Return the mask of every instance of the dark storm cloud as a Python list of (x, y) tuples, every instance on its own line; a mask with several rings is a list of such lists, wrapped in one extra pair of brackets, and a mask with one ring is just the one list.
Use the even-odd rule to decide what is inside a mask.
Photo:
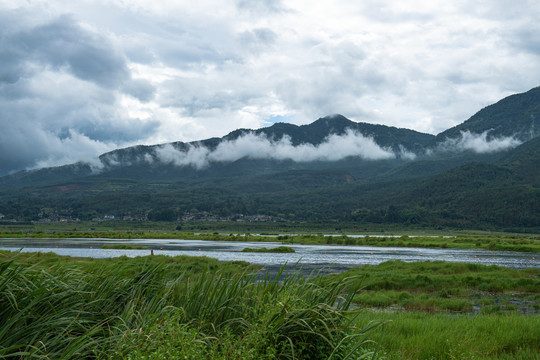
[(91, 158), (122, 144), (138, 140), (154, 132), (158, 125), (157, 121), (131, 118), (118, 110), (118, 103), (123, 93), (143, 101), (150, 101), (154, 96), (155, 88), (146, 80), (132, 78), (125, 57), (108, 39), (80, 25), (71, 16), (61, 16), (41, 24), (28, 24), (24, 22), (17, 22), (3, 14), (0, 18), (10, 20), (0, 25), (0, 175), (14, 171), (39, 166), (56, 165)]
[(144, 134), (148, 134), (153, 132), (158, 124), (158, 121), (147, 122), (143, 122), (137, 119), (129, 119), (129, 123), (122, 121), (110, 122), (96, 122), (89, 118), (88, 121), (83, 122), (78, 126), (72, 126), (66, 129), (70, 130), (74, 129), (92, 139), (98, 139), (103, 142), (118, 143), (128, 143), (134, 140), (140, 139)]
[[(11, 57), (19, 64), (31, 61), (50, 66), (57, 70), (66, 70), (81, 79), (94, 82), (103, 86), (114, 87), (129, 79), (129, 73), (124, 59), (104, 39), (83, 30), (69, 16), (63, 16), (48, 24), (43, 25), (2, 38), (2, 48), (11, 50), (2, 54), (2, 58)], [(19, 65), (18, 77), (22, 76), (25, 69)]]
[(89, 81), (106, 88), (116, 89), (122, 86), (126, 88), (128, 93), (142, 100), (148, 100), (152, 98), (154, 90), (151, 84), (143, 80), (132, 80), (125, 57), (105, 38), (84, 29), (69, 16), (62, 16), (49, 23), (28, 29), (22, 29), (18, 32), (2, 34), (1, 43), (0, 58), (3, 62), (0, 78), (7, 82), (14, 83), (22, 76), (28, 76), (32, 71), (32, 65), (36, 64), (38, 68), (47, 67), (55, 70), (68, 72), (82, 80)]

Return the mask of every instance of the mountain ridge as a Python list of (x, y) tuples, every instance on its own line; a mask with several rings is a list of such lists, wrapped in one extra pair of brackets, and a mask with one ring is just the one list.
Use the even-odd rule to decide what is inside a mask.
[(437, 142), (444, 141), (445, 138), (454, 138), (459, 136), (461, 132), (466, 131), (479, 134), (487, 131), (490, 138), (505, 136), (515, 137), (522, 141), (528, 141), (540, 135), (540, 105), (539, 101), (540, 97), (540, 87), (536, 87), (524, 93), (510, 95), (493, 104), (486, 106), (462, 123), (436, 135)]
[[(488, 132), (486, 139), (493, 139), (497, 136), (512, 136), (525, 141), (540, 135), (540, 126), (536, 126), (536, 118), (540, 117), (540, 105), (538, 101), (540, 97), (540, 86), (521, 94), (514, 94), (482, 109), (463, 123), (435, 135), (423, 133), (413, 130), (383, 125), (352, 121), (341, 115), (337, 114), (320, 118), (309, 124), (299, 126), (286, 123), (276, 123), (271, 126), (254, 130), (250, 129), (237, 129), (220, 138), (212, 138), (188, 142), (172, 142), (154, 145), (139, 145), (118, 149), (102, 154), (98, 158), (102, 165), (109, 166), (119, 163), (127, 163), (139, 161), (145, 156), (155, 157), (155, 149), (161, 147), (169, 145), (180, 151), (185, 151), (191, 147), (203, 146), (213, 151), (222, 141), (232, 141), (248, 134), (263, 135), (272, 140), (276, 141), (281, 139), (285, 136), (289, 138), (293, 146), (304, 144), (318, 145), (333, 134), (343, 135), (346, 129), (350, 129), (368, 137), (373, 138), (378, 145), (384, 148), (389, 148), (396, 152), (404, 149), (420, 157), (427, 151), (439, 151), (442, 144), (448, 139), (453, 139), (457, 138), (467, 131), (476, 134)], [(45, 168), (49, 173), (53, 169), (57, 168), (65, 172), (73, 168), (73, 177), (88, 175), (90, 167), (85, 163), (77, 163), (51, 168)], [(43, 169), (34, 169), (0, 177), (0, 187), (5, 186), (8, 178), (21, 179), (27, 175), (31, 177), (38, 171)], [(510, 130), (508, 126), (502, 127), (503, 120), (508, 121), (508, 116), (515, 116), (519, 117), (518, 129)], [(510, 111), (500, 111), (501, 106), (510, 106), (515, 107), (517, 102), (518, 109)], [(531, 118), (531, 122), (524, 121), (527, 117)], [(495, 117), (495, 121), (485, 119)], [(30, 180), (22, 184), (27, 184), (33, 182)]]
[(352, 121), (339, 114), (320, 118), (307, 125), (280, 123), (256, 130), (238, 129), (220, 138), (211, 138), (193, 142), (177, 142), (155, 145), (138, 145), (101, 154), (98, 164), (80, 163), (21, 172), (0, 178), (0, 213), (16, 218), (39, 220), (44, 208), (53, 208), (83, 218), (113, 213), (120, 214), (147, 214), (164, 207), (178, 214), (195, 210), (222, 215), (238, 213), (263, 214), (292, 219), (414, 224), (436, 224), (443, 226), (540, 227), (540, 176), (536, 165), (540, 163), (540, 138), (533, 121), (531, 130), (525, 126), (540, 106), (540, 87), (524, 93), (513, 95), (483, 109), (461, 124), (437, 135), (425, 134), (412, 130)]

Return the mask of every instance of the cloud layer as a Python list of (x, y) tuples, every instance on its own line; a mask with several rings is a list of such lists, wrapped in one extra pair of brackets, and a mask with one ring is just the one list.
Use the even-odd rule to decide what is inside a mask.
[(462, 131), (459, 137), (446, 139), (432, 148), (428, 148), (420, 154), (407, 150), (404, 146), (398, 145), (396, 150), (379, 146), (372, 137), (366, 136), (351, 129), (347, 129), (343, 135), (333, 134), (329, 135), (318, 145), (307, 143), (293, 145), (290, 137), (286, 135), (279, 139), (269, 139), (263, 134), (257, 134), (253, 132), (247, 132), (235, 139), (221, 141), (215, 148), (210, 149), (199, 142), (179, 145), (169, 143), (153, 147), (143, 155), (137, 155), (130, 157), (129, 153), (120, 156), (116, 153), (110, 153), (99, 161), (88, 162), (97, 173), (107, 167), (127, 166), (134, 163), (169, 164), (180, 167), (190, 167), (200, 170), (208, 167), (215, 163), (223, 163), (234, 162), (242, 159), (292, 161), (299, 163), (305, 162), (324, 161), (332, 162), (354, 157), (358, 159), (370, 161), (394, 159), (413, 160), (419, 157), (431, 156), (435, 153), (439, 154), (472, 151), (480, 154), (504, 151), (518, 146), (523, 143), (515, 137), (502, 137), (496, 138), (489, 136), (490, 131), (477, 134), (466, 131)]
[[(456, 138), (448, 138), (433, 149), (427, 149), (426, 154), (416, 154), (401, 146), (399, 151), (381, 147), (371, 138), (349, 129), (343, 135), (331, 134), (319, 145), (305, 143), (294, 146), (289, 137), (285, 136), (277, 140), (269, 139), (261, 134), (247, 133), (233, 140), (222, 141), (213, 151), (200, 144), (189, 144), (187, 148), (181, 150), (170, 144), (165, 144), (155, 148), (155, 157), (148, 154), (141, 160), (150, 163), (158, 162), (182, 167), (189, 166), (198, 169), (203, 169), (217, 162), (232, 162), (243, 159), (290, 160), (296, 162), (331, 161), (339, 161), (350, 157), (354, 157), (365, 160), (381, 160), (399, 158), (406, 160), (413, 160), (419, 156), (430, 155), (434, 152), (447, 152), (456, 153), (466, 151), (472, 151), (480, 154), (498, 152), (513, 148), (523, 143), (514, 137), (488, 138), (489, 130), (480, 134), (475, 134), (468, 131), (461, 132), (461, 136)], [(112, 161), (113, 165), (121, 165)]]
[(293, 146), (289, 137), (284, 137), (278, 140), (270, 140), (263, 136), (250, 133), (244, 135), (234, 140), (224, 141), (219, 144), (216, 149), (211, 151), (203, 146), (191, 145), (187, 151), (178, 150), (168, 143), (156, 149), (157, 160), (163, 163), (169, 163), (179, 166), (190, 166), (201, 169), (213, 162), (233, 162), (243, 158), (254, 159), (289, 160), (297, 162), (328, 161), (336, 161), (351, 157), (357, 157), (368, 160), (379, 160), (397, 157), (391, 150), (384, 149), (377, 145), (373, 139), (349, 130), (343, 135), (330, 135), (320, 145), (304, 144)]
[(29, 2), (9, 0), (0, 3), (0, 175), (18, 170), (91, 158), (102, 152), (129, 145), (198, 140), (223, 135), (237, 128), (261, 128), (277, 120), (303, 125), (328, 114), (340, 113), (354, 120), (414, 129), (435, 134), (464, 121), (479, 109), (512, 93), (522, 92), (539, 85), (540, 71), (539, 22), (540, 2), (521, 0), (513, 6), (502, 0), (487, 3), (379, 0), (322, 2), (266, 0), (188, 1), (102, 0), (79, 2), (59, 0), (37, 0)]
[(468, 131), (462, 131), (460, 137), (456, 138), (448, 138), (438, 146), (437, 150), (442, 151), (458, 152), (467, 151), (472, 151), (478, 153), (492, 153), (510, 149), (519, 146), (522, 142), (513, 137), (488, 138), (489, 132), (491, 131), (486, 131), (480, 134), (476, 134)]

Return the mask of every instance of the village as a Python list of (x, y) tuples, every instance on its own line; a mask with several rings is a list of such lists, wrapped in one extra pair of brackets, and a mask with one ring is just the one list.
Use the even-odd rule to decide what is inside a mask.
[[(196, 220), (200, 221), (221, 222), (229, 222), (233, 221), (240, 222), (288, 222), (288, 219), (281, 217), (262, 214), (250, 215), (238, 214), (234, 214), (227, 216), (220, 216), (206, 212), (184, 212), (175, 219), (179, 222), (186, 222)], [(49, 208), (43, 208), (38, 214), (38, 218), (30, 222), (37, 223), (78, 222), (82, 220), (76, 216), (70, 215), (68, 211), (59, 211)], [(95, 222), (114, 221), (150, 221), (147, 213), (141, 214), (124, 214), (120, 215), (110, 214), (106, 214), (92, 217), (91, 221)], [(5, 222), (9, 222), (16, 223), (24, 220), (14, 218), (9, 218), (0, 213), (0, 221)]]

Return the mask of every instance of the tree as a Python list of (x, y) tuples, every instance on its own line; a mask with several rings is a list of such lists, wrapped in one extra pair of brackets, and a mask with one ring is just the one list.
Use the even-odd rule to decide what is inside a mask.
[(148, 217), (149, 220), (154, 221), (175, 221), (177, 218), (177, 213), (174, 209), (168, 208), (163, 208), (161, 209), (155, 209), (149, 212)]

